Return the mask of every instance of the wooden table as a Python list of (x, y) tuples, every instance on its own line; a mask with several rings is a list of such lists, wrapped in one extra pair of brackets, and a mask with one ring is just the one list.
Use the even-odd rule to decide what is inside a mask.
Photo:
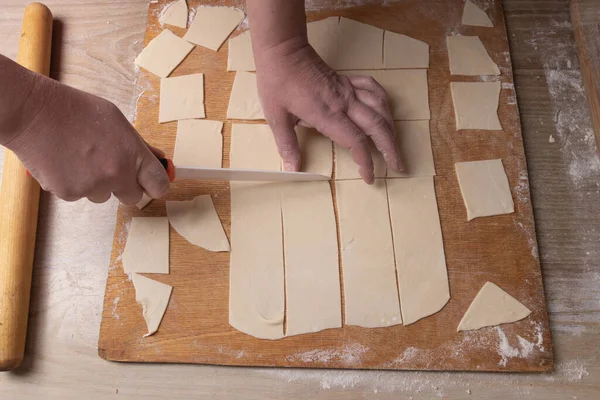
[[(537, 397), (547, 399), (588, 399), (600, 397), (600, 170), (578, 64), (566, 0), (504, 0), (529, 169), (538, 236), (553, 333), (557, 372), (545, 375), (339, 371), (313, 371), (173, 365), (128, 365), (104, 362), (96, 356), (96, 346), (106, 274), (115, 219), (116, 202), (98, 206), (84, 202), (62, 203), (44, 194), (41, 204), (27, 358), (22, 369), (14, 373), (0, 374), (0, 398), (105, 398), (112, 395), (122, 398), (186, 398), (206, 396), (230, 399), (296, 398), (304, 394), (319, 399), (366, 398), (470, 398), (494, 398)], [(131, 91), (136, 76), (132, 60), (141, 49), (147, 4), (145, 0), (73, 0), (47, 2), (59, 21), (54, 57), (53, 73), (60, 81), (105, 97), (117, 104), (130, 117), (135, 109)], [(15, 58), (24, 0), (3, 0), (0, 16), (0, 52)]]

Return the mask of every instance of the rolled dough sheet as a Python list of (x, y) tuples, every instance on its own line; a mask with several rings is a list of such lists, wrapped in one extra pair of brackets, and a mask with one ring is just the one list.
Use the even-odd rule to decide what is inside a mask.
[(402, 173), (391, 169), (387, 170), (387, 177), (405, 177), (434, 176), (436, 175), (432, 150), (429, 126), (429, 121), (424, 120), (420, 121), (395, 121), (398, 146), (405, 165), (405, 169)]
[(134, 272), (132, 279), (136, 294), (136, 302), (142, 306), (142, 313), (147, 326), (148, 332), (144, 337), (150, 336), (157, 332), (168, 305), (172, 291), (172, 287), (163, 283), (151, 279), (138, 274)]
[[(283, 236), (279, 186), (271, 183), (243, 182), (231, 182), (231, 250), (230, 265), (229, 322), (235, 329), (258, 338), (269, 339), (278, 339), (284, 336), (283, 326), (284, 314), (284, 293)], [(280, 170), (280, 160), (271, 131), (267, 125), (253, 124), (233, 124), (231, 138), (231, 167), (270, 170)]]
[(408, 69), (429, 68), (429, 45), (424, 42), (405, 35), (389, 31), (385, 31), (384, 36), (384, 69), (393, 69), (397, 68), (404, 69)]
[(169, 274), (169, 232), (168, 221), (166, 217), (134, 217), (131, 221), (127, 242), (122, 257), (124, 273), (156, 273)]
[(158, 36), (151, 40), (138, 56), (135, 60), (135, 64), (162, 78), (166, 78), (185, 58), (193, 49), (193, 45), (180, 38), (166, 28)]
[(159, 114), (159, 123), (188, 119), (199, 118), (205, 118), (204, 97), (204, 75), (201, 73), (161, 79)]
[(350, 19), (341, 17), (339, 25), (339, 30), (337, 50), (337, 56), (334, 69), (339, 70), (368, 69), (383, 69), (383, 30), (379, 28)]
[(201, 195), (190, 201), (166, 201), (167, 215), (170, 223), (176, 231), (188, 241), (194, 245), (201, 247), (212, 252), (226, 252), (230, 251), (229, 242), (224, 231), (210, 195)]
[(484, 11), (477, 7), (475, 4), (468, 0), (466, 0), (465, 5), (463, 11), (462, 24), (465, 25), (477, 26), (486, 27), (494, 27), (493, 23)]
[(282, 185), (281, 196), (284, 236), (284, 240), (287, 336), (320, 331), (329, 328), (338, 328), (342, 326), (341, 303), (336, 225), (331, 189), (328, 182), (318, 181), (316, 182), (288, 183)]
[(336, 181), (336, 193), (338, 210), (344, 299), (345, 325), (355, 325), (369, 328), (390, 326), (402, 323), (395, 272), (393, 247), (388, 208), (386, 186), (384, 180), (378, 179), (373, 186), (358, 180)]
[(190, 119), (192, 120), (182, 120), (178, 122), (173, 161), (176, 166), (189, 166), (211, 168), (222, 168), (222, 154), (223, 140), (222, 133), (223, 123), (219, 121)]
[(490, 57), (479, 37), (475, 36), (447, 36), (447, 44), (450, 68), (451, 75), (477, 76), (480, 75), (500, 75), (500, 71), (497, 65)]
[(233, 38), (229, 39), (227, 71), (254, 71), (256, 70), (252, 48), (250, 33), (247, 29), (245, 32)]
[(231, 93), (227, 111), (227, 119), (255, 120), (264, 119), (264, 115), (258, 94), (257, 85), (256, 74), (250, 72), (238, 71), (235, 77)]
[(521, 303), (492, 282), (487, 282), (478, 293), (458, 325), (457, 331), (475, 330), (483, 327), (492, 326), (519, 321), (529, 316), (532, 312)]
[(187, 32), (183, 38), (191, 43), (217, 51), (230, 34), (244, 18), (244, 13), (240, 10), (228, 7), (199, 6), (196, 11), (196, 15)]
[(330, 66), (334, 66), (337, 58), (337, 54), (339, 33), (339, 17), (330, 17), (325, 19), (308, 23), (307, 28), (308, 41), (322, 59)]
[(333, 166), (333, 144), (331, 140), (314, 129), (301, 127), (298, 126), (295, 128), (301, 153), (302, 160), (301, 171), (319, 174), (331, 177)]
[(345, 71), (340, 73), (344, 75), (362, 75), (374, 77), (386, 91), (388, 96), (390, 111), (394, 120), (426, 120), (430, 119), (430, 113), (428, 97), (427, 69), (405, 69), (405, 70)]
[[(361, 179), (356, 162), (353, 159), (349, 150), (341, 147), (335, 143), (335, 179), (338, 180)], [(387, 167), (383, 156), (376, 148), (369, 138), (369, 142), (371, 147), (371, 152), (374, 168), (374, 174), (375, 178), (385, 178)]]
[(507, 177), (500, 159), (482, 161), (462, 162), (455, 164), (456, 172), (461, 192), (466, 208), (468, 221), (480, 217), (509, 214), (514, 212), (514, 205)]
[(451, 89), (454, 106), (456, 125), (456, 130), (467, 129), (492, 130), (502, 130), (498, 114), (499, 97), (501, 88), (501, 82), (451, 82)]
[(186, 0), (179, 0), (170, 4), (163, 14), (160, 16), (159, 21), (162, 24), (166, 24), (176, 26), (184, 29), (187, 27), (188, 13), (188, 9), (187, 5)]
[(395, 179), (387, 180), (390, 217), (391, 220), (402, 317), (404, 325), (408, 325), (433, 314), (441, 310), (450, 298), (449, 287), (442, 236), (435, 192), (433, 177), (419, 177), (417, 178)]

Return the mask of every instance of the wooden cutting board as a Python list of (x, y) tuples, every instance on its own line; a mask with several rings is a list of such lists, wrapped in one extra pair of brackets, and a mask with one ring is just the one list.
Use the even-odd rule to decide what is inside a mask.
[[(105, 297), (98, 349), (102, 358), (115, 361), (332, 368), (450, 370), (505, 371), (547, 371), (553, 368), (552, 347), (534, 226), (527, 171), (502, 6), (501, 2), (484, 2), (495, 25), (494, 29), (460, 26), (463, 0), (408, 0), (350, 7), (322, 0), (317, 11), (308, 9), (308, 20), (316, 20), (335, 15), (351, 18), (425, 41), (430, 45), (430, 67), (428, 74), (431, 121), (430, 125), (437, 175), (435, 180), (452, 298), (442, 311), (409, 326), (369, 329), (348, 326), (274, 341), (260, 340), (237, 331), (228, 324), (228, 288), (229, 254), (211, 253), (188, 243), (171, 228), (170, 275), (148, 275), (175, 288), (158, 334), (143, 339), (146, 328), (131, 282), (123, 272), (121, 260), (131, 218), (135, 216), (166, 216), (164, 201), (156, 201), (141, 212), (134, 207), (119, 207)], [(502, 72), (499, 114), (505, 132), (481, 131), (456, 132), (449, 82), (454, 81), (476, 81), (480, 78), (450, 77), (445, 39), (448, 34), (478, 35)], [(454, 162), (494, 158), (503, 160), (513, 192), (516, 210), (514, 214), (468, 221), (454, 171)], [(227, 43), (216, 53), (197, 46), (172, 76), (201, 72), (205, 74), (206, 118), (224, 121), (224, 166), (228, 167), (231, 124), (226, 118), (226, 108), (235, 73), (226, 73)], [(533, 310), (530, 317), (514, 324), (464, 333), (456, 333), (457, 324), (480, 288), (488, 280), (493, 281)], [(159, 79), (142, 69), (137, 85), (138, 100), (135, 126), (148, 141), (172, 157), (177, 123), (158, 124)], [(166, 200), (183, 200), (211, 193), (228, 236), (230, 232), (230, 203), (228, 183), (177, 182)], [(145, 44), (163, 30), (157, 20), (165, 3), (161, 1), (149, 5)], [(212, 1), (204, 3), (243, 6), (243, 2)], [(190, 8), (194, 9), (198, 3), (190, 0)], [(185, 30), (173, 28), (181, 37)]]

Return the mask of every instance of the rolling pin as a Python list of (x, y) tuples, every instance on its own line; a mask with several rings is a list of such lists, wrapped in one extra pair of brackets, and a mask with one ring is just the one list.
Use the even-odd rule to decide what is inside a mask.
[[(2, 183), (0, 194), (0, 371), (12, 370), (21, 364), (24, 354), (29, 308), (32, 273), (40, 192), (39, 184), (27, 174), (25, 169), (14, 153), (5, 148), (5, 156)], [(50, 67), (51, 43), (53, 18), (50, 9), (39, 3), (32, 3), (25, 8), (20, 39), (17, 62), (28, 69), (48, 76)]]

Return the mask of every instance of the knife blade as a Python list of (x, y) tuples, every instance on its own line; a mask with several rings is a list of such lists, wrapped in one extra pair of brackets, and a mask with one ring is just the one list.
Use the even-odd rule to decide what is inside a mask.
[(167, 159), (160, 159), (167, 172), (171, 181), (178, 179), (224, 181), (252, 181), (275, 182), (310, 181), (326, 181), (331, 178), (320, 174), (301, 172), (273, 171), (263, 170), (221, 168), (209, 168), (185, 166), (174, 166), (171, 160)]

